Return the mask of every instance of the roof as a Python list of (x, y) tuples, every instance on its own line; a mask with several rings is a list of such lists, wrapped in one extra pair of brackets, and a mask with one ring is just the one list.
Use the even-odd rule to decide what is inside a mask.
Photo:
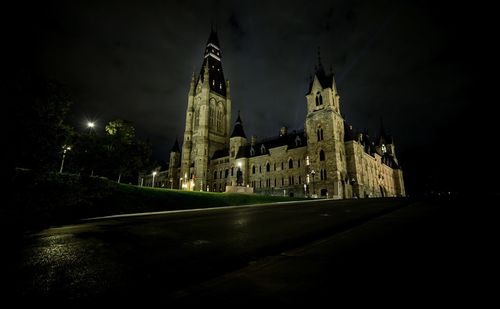
[(241, 137), (246, 138), (242, 124), (241, 118), (239, 112), (238, 113), (238, 117), (235, 123), (235, 125), (233, 129), (233, 131), (230, 137)]
[(216, 45), (217, 47), (221, 47), (220, 46), (217, 33), (215, 29), (212, 28), (207, 43), (207, 45), (211, 43), (212, 44)]
[(178, 144), (178, 139), (176, 138), (175, 142), (171, 150), (171, 152), (175, 152), (180, 153), (179, 142)]
[[(315, 72), (314, 74), (318, 80), (322, 88), (328, 88), (333, 86), (334, 80), (334, 74), (332, 73), (327, 74), (324, 69), (322, 64), (320, 54), (318, 49), (318, 63), (315, 67)], [(312, 78), (309, 85), (308, 93), (310, 93), (314, 82), (314, 78)]]
[(199, 79), (198, 77), (199, 82), (204, 82), (204, 75), (205, 67), (208, 67), (210, 89), (215, 92), (223, 96), (226, 96), (226, 83), (223, 72), (221, 60), (221, 51), (218, 38), (217, 33), (214, 29), (212, 29), (208, 39), (200, 72)]
[(290, 133), (280, 136), (264, 139), (252, 145), (241, 146), (236, 154), (236, 158), (251, 157), (263, 155), (268, 154), (270, 149), (279, 147), (284, 146), (288, 146), (288, 149), (298, 148), (307, 146), (307, 138), (304, 131), (299, 131)]
[(227, 148), (223, 148), (225, 149), (220, 149), (215, 151), (212, 157), (212, 161), (214, 159), (216, 159), (229, 156), (229, 149)]

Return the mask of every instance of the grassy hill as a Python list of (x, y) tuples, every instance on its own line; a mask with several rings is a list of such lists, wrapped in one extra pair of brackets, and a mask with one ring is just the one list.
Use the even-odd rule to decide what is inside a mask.
[(277, 202), (282, 201), (297, 200), (297, 198), (256, 195), (196, 192), (142, 187), (117, 183), (106, 179), (94, 177), (81, 177), (77, 175), (63, 174), (54, 174), (39, 176), (34, 175), (28, 172), (18, 172), (12, 181), (11, 198), (7, 207), (1, 211), (8, 218), (7, 226), (12, 229), (31, 230), (56, 225), (71, 223), (83, 218), (127, 213), (197, 208)]

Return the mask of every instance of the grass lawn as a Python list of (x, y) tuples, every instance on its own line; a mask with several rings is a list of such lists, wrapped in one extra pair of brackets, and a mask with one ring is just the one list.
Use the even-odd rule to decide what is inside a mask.
[(296, 198), (250, 194), (235, 194), (200, 192), (189, 192), (185, 191), (144, 187), (117, 183), (106, 179), (94, 177), (81, 177), (76, 175), (62, 174), (55, 174), (36, 176), (28, 172), (17, 173), (12, 182), (11, 199), (8, 206), (1, 211), (8, 218), (7, 227), (19, 230), (34, 230), (54, 225), (58, 225), (75, 222), (83, 218), (139, 212), (186, 209), (277, 202), (295, 200), (300, 200)]

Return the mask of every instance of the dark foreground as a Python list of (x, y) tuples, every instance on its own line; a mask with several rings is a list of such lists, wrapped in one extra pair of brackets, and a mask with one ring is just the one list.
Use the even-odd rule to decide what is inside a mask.
[[(13, 240), (2, 264), (3, 281), (8, 283), (4, 300), (13, 299), (16, 305), (31, 304), (57, 306), (183, 304), (206, 304), (210, 303), (231, 305), (270, 304), (309, 304), (338, 299), (354, 302), (371, 300), (393, 302), (401, 297), (417, 302), (433, 299), (446, 302), (466, 299), (481, 284), (483, 276), (494, 275), (488, 265), (492, 258), (486, 245), (489, 234), (472, 223), (478, 215), (452, 201), (414, 202), (407, 200), (373, 199), (354, 201), (324, 201), (199, 211), (93, 221), (81, 224), (49, 229), (35, 235)], [(479, 290), (486, 296), (489, 290), (486, 286)]]

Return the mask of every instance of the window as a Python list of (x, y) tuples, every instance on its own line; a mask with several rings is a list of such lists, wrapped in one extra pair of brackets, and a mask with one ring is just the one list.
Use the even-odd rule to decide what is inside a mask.
[(300, 163), (301, 163), (300, 159), (298, 159), (298, 167), (300, 167)]
[(255, 156), (255, 151), (253, 147), (251, 147), (250, 152), (250, 156)]
[(266, 149), (263, 143), (261, 146), (261, 154), (265, 154)]
[(292, 169), (293, 167), (293, 160), (291, 159), (289, 159), (288, 163), (289, 169)]
[(214, 121), (215, 116), (214, 109), (212, 108), (210, 108), (209, 117), (209, 123), (210, 127), (213, 127), (215, 122)]
[(225, 177), (226, 179), (229, 175), (229, 171), (227, 168), (225, 171)]
[(252, 167), (252, 174), (255, 174), (256, 170), (254, 164)]
[(221, 111), (217, 111), (217, 117), (216, 121), (217, 123), (216, 128), (217, 126), (217, 131), (221, 132), (222, 130), (222, 113)]
[(266, 171), (269, 172), (270, 172), (270, 163), (267, 163), (266, 166)]
[(301, 181), (301, 177), (299, 174), (298, 179), (298, 183), (301, 184), (302, 182)]
[(323, 105), (323, 101), (322, 98), (321, 93), (318, 91), (316, 95), (315, 102), (316, 102), (316, 106), (318, 106)]
[(317, 130), (317, 139), (318, 141), (322, 141), (324, 139), (323, 134), (323, 130), (320, 126)]
[(284, 163), (282, 161), (281, 165), (281, 169), (284, 170)]
[(234, 167), (231, 167), (231, 176), (234, 176)]
[(217, 179), (217, 171), (214, 171), (214, 179)]
[(326, 169), (325, 171), (324, 169), (320, 171), (321, 180), (327, 180), (327, 174)]
[(319, 160), (321, 161), (325, 161), (325, 154), (323, 150), (320, 150), (319, 155)]

